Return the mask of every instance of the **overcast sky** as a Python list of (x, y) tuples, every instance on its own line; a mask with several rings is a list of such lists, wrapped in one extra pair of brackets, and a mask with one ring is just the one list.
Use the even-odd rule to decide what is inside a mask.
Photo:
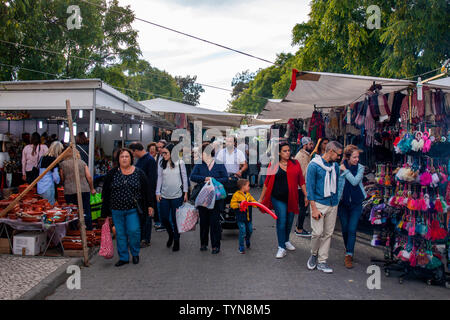
[[(130, 5), (138, 18), (144, 19), (227, 46), (271, 61), (275, 60), (277, 52), (295, 52), (297, 47), (291, 47), (291, 32), (295, 24), (306, 21), (310, 10), (309, 0), (120, 0), (120, 5)], [(197, 82), (222, 87), (231, 89), (231, 80), (237, 73), (248, 69), (252, 71), (270, 66), (270, 64), (156, 27), (136, 20), (133, 27), (139, 31), (139, 42), (144, 58), (153, 66), (166, 71), (175, 76), (197, 75)], [(205, 92), (201, 95), (200, 106), (221, 111), (227, 108), (231, 93), (210, 88), (205, 88)]]

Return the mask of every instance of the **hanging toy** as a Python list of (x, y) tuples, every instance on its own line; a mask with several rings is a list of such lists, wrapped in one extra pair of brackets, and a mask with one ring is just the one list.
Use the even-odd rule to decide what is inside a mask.
[(430, 151), (431, 145), (431, 140), (429, 139), (429, 135), (427, 131), (423, 132), (423, 136), (424, 144), (422, 150), (422, 152), (427, 153)]
[(412, 267), (415, 267), (417, 264), (417, 256), (416, 249), (414, 246), (413, 249), (411, 252), (411, 253), (410, 257), (409, 262)]
[(426, 211), (430, 209), (431, 208), (430, 201), (430, 197), (428, 193), (427, 192), (424, 196), (424, 198), (426, 209), (423, 211)]
[(385, 181), (384, 185), (387, 186), (391, 186), (391, 180), (390, 165), (388, 164), (387, 170), (386, 172)]
[(423, 267), (427, 265), (429, 262), (428, 256), (426, 254), (423, 248), (421, 248), (417, 256), (417, 263), (418, 265)]
[(428, 186), (430, 185), (432, 181), (432, 177), (427, 167), (427, 170), (420, 175), (420, 184), (423, 186)]
[(438, 192), (437, 196), (434, 206), (436, 211), (439, 213), (443, 213), (444, 212), (442, 203), (441, 202), (440, 197)]
[(416, 152), (421, 150), (420, 146), (420, 142), (422, 138), (422, 133), (420, 132), (416, 132), (415, 135), (415, 139), (412, 140), (411, 145), (411, 150)]
[(425, 201), (423, 191), (422, 193), (421, 191), (420, 196), (418, 200), (418, 210), (423, 211), (427, 211), (427, 205)]

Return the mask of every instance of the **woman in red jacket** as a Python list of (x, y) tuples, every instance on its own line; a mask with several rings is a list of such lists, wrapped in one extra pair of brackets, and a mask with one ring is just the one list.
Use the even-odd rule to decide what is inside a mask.
[(278, 218), (276, 221), (278, 244), (278, 251), (275, 258), (283, 258), (286, 254), (286, 249), (292, 251), (296, 248), (288, 241), (294, 218), (294, 214), (298, 214), (299, 210), (298, 187), (300, 186), (305, 196), (305, 205), (306, 207), (309, 203), (306, 197), (306, 189), (305, 182), (299, 162), (291, 157), (290, 147), (288, 143), (282, 142), (279, 146), (279, 161), (271, 162), (267, 170), (267, 177), (259, 201), (270, 209), (274, 209)]

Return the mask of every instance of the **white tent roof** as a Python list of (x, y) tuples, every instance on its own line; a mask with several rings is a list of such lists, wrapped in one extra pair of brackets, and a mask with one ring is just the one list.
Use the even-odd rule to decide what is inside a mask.
[[(382, 92), (385, 93), (400, 91), (412, 86), (416, 86), (416, 81), (393, 79), (375, 77), (319, 72), (298, 72), (296, 76), (296, 87), (292, 92), (291, 89), (283, 100), (269, 100), (266, 104), (262, 112), (258, 115), (258, 119), (267, 119), (280, 118), (284, 119), (297, 118), (306, 118), (311, 116), (315, 105), (318, 107), (334, 107), (343, 106), (363, 100), (368, 90), (374, 83), (382, 86)], [(430, 82), (424, 85), (435, 88), (440, 88), (447, 92), (450, 92), (450, 87), (447, 78)]]
[(374, 83), (381, 84), (383, 93), (388, 93), (405, 89), (409, 86), (416, 85), (414, 81), (362, 76), (346, 74), (342, 74), (318, 72), (297, 72), (297, 78), (296, 87), (294, 91), (290, 91), (283, 100), (287, 102), (293, 102), (308, 105), (314, 105), (326, 107), (344, 106), (364, 99), (367, 91)]
[(445, 86), (450, 88), (450, 77), (440, 79), (431, 81), (424, 85), (430, 85)]
[(203, 122), (203, 126), (231, 126), (238, 127), (245, 115), (241, 114), (236, 114), (218, 111), (185, 104), (161, 98), (158, 98), (149, 100), (141, 101), (139, 102), (146, 107), (149, 111), (159, 113), (182, 113), (187, 114), (191, 122), (197, 120)]
[[(148, 111), (144, 106), (98, 79), (71, 79), (67, 80), (43, 80), (21, 81), (10, 81), (0, 82), (0, 110), (27, 110), (33, 118), (41, 118), (49, 119), (66, 117), (66, 108), (65, 101), (69, 98), (72, 110), (91, 110), (96, 109), (96, 118), (115, 123), (140, 123), (140, 119), (148, 121), (150, 124), (166, 128), (173, 128), (172, 124), (155, 114)], [(89, 121), (87, 117), (78, 122), (80, 123)], [(135, 120), (130, 119), (131, 116), (135, 116)]]

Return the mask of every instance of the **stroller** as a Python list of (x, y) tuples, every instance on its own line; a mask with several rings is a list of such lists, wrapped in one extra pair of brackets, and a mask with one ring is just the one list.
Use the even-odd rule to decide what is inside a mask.
[(227, 193), (227, 198), (225, 199), (224, 208), (222, 208), (220, 215), (220, 219), (221, 225), (223, 229), (238, 229), (235, 210), (230, 208), (230, 204), (233, 194), (238, 190), (237, 185), (237, 177), (230, 177), (228, 183), (224, 184), (225, 189)]

